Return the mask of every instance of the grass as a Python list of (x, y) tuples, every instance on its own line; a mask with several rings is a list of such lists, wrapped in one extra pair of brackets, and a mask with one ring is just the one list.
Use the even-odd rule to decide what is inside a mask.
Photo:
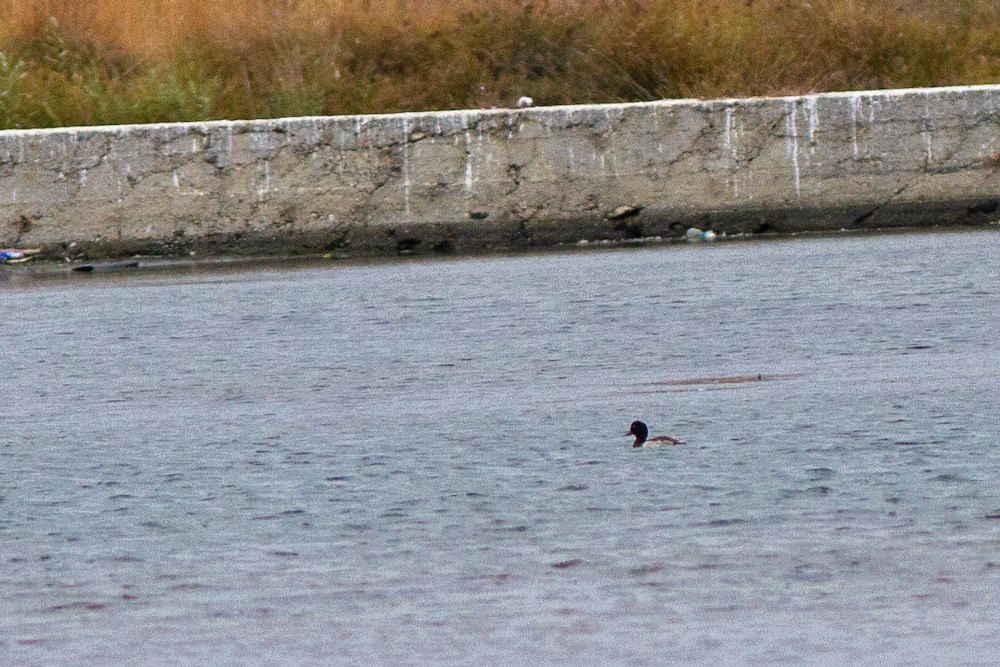
[(712, 98), (858, 89), (967, 84), (1000, 82), (1000, 5), (993, 0), (337, 0), (235, 0), (225, 3), (183, 0), (0, 0), (0, 128), (14, 128), (510, 106), (523, 94), (542, 104), (609, 102), (681, 97)]

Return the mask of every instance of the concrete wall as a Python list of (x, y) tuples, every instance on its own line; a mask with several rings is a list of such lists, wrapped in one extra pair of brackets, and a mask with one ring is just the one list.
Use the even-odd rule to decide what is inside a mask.
[(342, 255), (514, 248), (590, 239), (682, 235), (689, 225), (734, 233), (986, 222), (1000, 217), (1000, 86), (821, 94), (796, 97), (467, 111), (0, 132), (0, 246), (44, 247), (49, 255), (118, 256), (133, 254), (332, 252)]

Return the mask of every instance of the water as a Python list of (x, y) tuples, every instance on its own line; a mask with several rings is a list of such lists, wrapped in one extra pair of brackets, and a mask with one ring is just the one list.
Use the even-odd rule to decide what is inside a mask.
[[(1000, 648), (995, 611), (1000, 593), (1000, 469), (996, 333), (1000, 326), (1000, 234), (980, 232), (731, 244), (359, 267), (91, 276), (0, 283), (3, 388), (0, 394), (0, 663), (13, 665), (102, 664), (994, 664)], [(683, 447), (633, 451), (624, 433), (633, 418), (688, 441)]]

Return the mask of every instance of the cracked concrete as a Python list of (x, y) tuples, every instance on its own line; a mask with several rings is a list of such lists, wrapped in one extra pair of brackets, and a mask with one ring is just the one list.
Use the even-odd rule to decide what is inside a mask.
[(603, 105), (0, 132), (0, 246), (42, 247), (49, 256), (113, 257), (135, 254), (265, 254), (329, 252), (342, 256), (508, 249), (640, 236), (682, 237), (688, 225), (729, 233), (784, 232), (994, 222), (1000, 214), (1000, 85), (933, 89), (853, 92), (793, 97)]

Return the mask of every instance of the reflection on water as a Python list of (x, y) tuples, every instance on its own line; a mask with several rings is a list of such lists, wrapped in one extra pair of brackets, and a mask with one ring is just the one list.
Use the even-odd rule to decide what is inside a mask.
[[(1000, 647), (993, 618), (1000, 573), (996, 332), (1000, 323), (999, 236), (989, 232), (742, 244), (392, 265), (97, 276), (9, 283), (1, 287), (4, 433), (0, 446), (1, 658), (5, 664), (121, 664), (139, 656), (182, 663), (356, 664), (597, 662), (765, 664), (988, 662)], [(686, 446), (636, 451), (622, 434), (633, 418), (687, 440)]]

